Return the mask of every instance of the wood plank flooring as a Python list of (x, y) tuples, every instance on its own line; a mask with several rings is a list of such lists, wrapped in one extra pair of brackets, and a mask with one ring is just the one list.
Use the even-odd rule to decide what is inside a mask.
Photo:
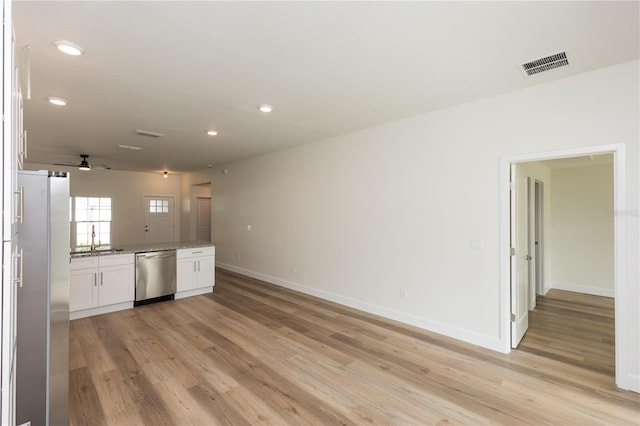
[(517, 349), (559, 360), (566, 363), (585, 368), (615, 377), (615, 347), (614, 298), (596, 296), (560, 290), (552, 289), (544, 296), (537, 296), (535, 309), (529, 312), (529, 329)]
[(217, 284), (213, 294), (143, 306), (124, 311), (72, 321), (70, 337), (70, 424), (75, 425), (255, 425), (332, 425), (393, 424), (400, 425), (455, 424), (640, 424), (640, 395), (617, 389), (610, 374), (524, 351), (501, 354), (232, 273), (217, 270)]

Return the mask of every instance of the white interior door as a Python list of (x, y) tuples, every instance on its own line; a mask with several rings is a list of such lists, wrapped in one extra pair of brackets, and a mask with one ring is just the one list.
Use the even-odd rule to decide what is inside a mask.
[(211, 199), (204, 197), (197, 197), (196, 216), (196, 236), (198, 241), (211, 241)]
[(528, 328), (528, 308), (529, 272), (528, 231), (528, 180), (521, 167), (512, 163), (511, 168), (511, 268), (511, 341), (513, 349), (517, 347)]
[(175, 201), (174, 197), (151, 196), (144, 196), (143, 231), (143, 242), (146, 244), (162, 243), (175, 241)]

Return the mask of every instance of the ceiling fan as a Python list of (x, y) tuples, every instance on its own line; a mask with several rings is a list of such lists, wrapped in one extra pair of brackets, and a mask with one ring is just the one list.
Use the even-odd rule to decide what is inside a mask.
[(54, 165), (63, 166), (67, 166), (78, 167), (79, 170), (83, 170), (87, 171), (93, 169), (91, 168), (98, 169), (104, 169), (109, 170), (112, 168), (104, 164), (98, 165), (93, 165), (88, 162), (89, 155), (85, 154), (80, 154), (81, 160), (80, 164), (74, 163), (54, 163)]

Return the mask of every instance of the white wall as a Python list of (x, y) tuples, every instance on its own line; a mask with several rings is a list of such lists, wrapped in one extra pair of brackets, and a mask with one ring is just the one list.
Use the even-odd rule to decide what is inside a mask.
[(551, 173), (552, 183), (551, 231), (553, 238), (551, 245), (553, 260), (551, 268), (551, 286), (554, 288), (610, 297), (614, 297), (614, 231), (613, 208), (613, 164), (596, 166), (553, 169)]
[[(320, 141), (229, 164), (186, 177), (182, 186), (203, 178), (213, 181), (212, 223), (218, 263), (222, 266), (498, 350), (506, 348), (509, 337), (502, 334), (501, 269), (501, 159), (525, 154), (617, 143), (626, 146), (627, 210), (618, 213), (629, 225), (627, 280), (630, 284), (626, 318), (622, 319), (629, 327), (624, 369), (627, 381), (640, 390), (640, 339), (638, 250), (639, 138), (639, 71), (638, 60), (581, 75)], [(482, 240), (482, 250), (470, 249), (470, 240)], [(222, 167), (230, 170), (226, 176), (221, 173)], [(403, 298), (401, 289), (406, 289), (407, 298)]]
[[(143, 233), (142, 227), (143, 211), (143, 195), (174, 196), (177, 204), (180, 199), (180, 175), (172, 174), (166, 179), (160, 173), (129, 172), (123, 171), (94, 169), (88, 172), (79, 171), (75, 168), (70, 168), (40, 164), (26, 164), (27, 168), (33, 170), (43, 169), (52, 170), (65, 170), (70, 172), (70, 196), (85, 196), (112, 197), (112, 222), (111, 226), (112, 238), (111, 242), (113, 246), (142, 243)], [(180, 220), (179, 209), (176, 208), (176, 228), (180, 230)]]

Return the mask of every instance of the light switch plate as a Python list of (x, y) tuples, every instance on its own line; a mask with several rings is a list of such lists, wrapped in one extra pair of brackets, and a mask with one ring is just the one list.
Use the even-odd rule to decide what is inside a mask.
[(469, 245), (471, 249), (481, 249), (483, 245), (482, 240), (470, 240), (470, 244)]

